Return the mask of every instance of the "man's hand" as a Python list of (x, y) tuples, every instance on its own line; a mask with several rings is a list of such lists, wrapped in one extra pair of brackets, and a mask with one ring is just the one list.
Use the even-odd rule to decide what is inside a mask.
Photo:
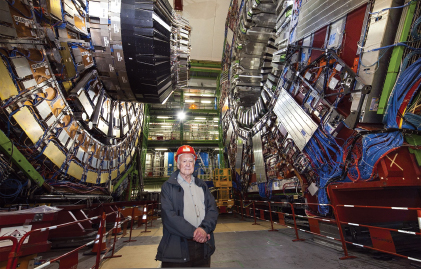
[(210, 237), (203, 229), (199, 227), (194, 232), (193, 236), (193, 240), (197, 242), (202, 243), (206, 242)]

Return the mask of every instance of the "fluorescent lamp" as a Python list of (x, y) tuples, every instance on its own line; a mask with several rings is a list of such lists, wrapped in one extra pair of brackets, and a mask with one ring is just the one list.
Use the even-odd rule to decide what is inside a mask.
[(188, 103), (193, 103), (196, 101), (191, 99), (186, 99), (185, 102)]
[(200, 117), (195, 117), (195, 120), (206, 120), (206, 118)]
[(168, 119), (171, 117), (167, 116), (157, 116), (157, 118), (162, 119)]
[(213, 120), (219, 120), (219, 118), (213, 118)]
[(177, 115), (178, 119), (183, 120), (186, 118), (186, 114), (182, 111), (180, 111), (180, 113), (179, 111)]
[(201, 94), (202, 97), (214, 97), (214, 94)]
[(215, 120), (212, 122), (220, 122), (216, 120)]
[(212, 103), (212, 101), (206, 100), (202, 100), (201, 103), (205, 103), (208, 104)]
[(166, 148), (155, 148), (155, 150), (164, 151), (169, 150)]

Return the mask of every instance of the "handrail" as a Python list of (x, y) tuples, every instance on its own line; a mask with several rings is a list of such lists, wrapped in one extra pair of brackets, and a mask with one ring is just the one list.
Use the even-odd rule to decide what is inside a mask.
[(13, 265), (15, 258), (17, 261), (17, 254), (16, 250), (18, 243), (18, 241), (16, 237), (10, 236), (2, 236), (1, 238), (0, 236), (0, 241), (7, 240), (11, 240), (12, 242), (12, 247), (10, 252), (9, 252), (7, 265), (6, 268), (7, 269), (11, 269)]
[[(17, 245), (16, 254), (17, 252), (16, 258), (12, 266), (15, 269), (17, 266), (17, 262), (19, 255), (20, 252), (26, 238), (33, 234), (37, 232), (43, 232), (55, 229), (57, 229), (70, 226), (76, 224), (87, 221), (91, 221), (99, 218), (102, 216), (95, 216), (93, 217), (84, 219), (57, 225), (31, 230), (21, 237)], [(52, 262), (50, 261), (49, 261), (37, 267), (38, 268), (42, 268), (46, 266)], [(92, 241), (82, 246), (85, 247), (93, 243), (95, 240)], [(106, 214), (104, 213), (105, 216), (110, 216), (108, 215), (117, 214), (114, 212), (113, 212)], [(68, 253), (63, 255), (66, 256), (70, 254)], [(72, 253), (76, 250), (73, 250)], [(80, 248), (79, 246), (78, 251)]]
[[(338, 216), (338, 222), (341, 224), (367, 228), (380, 230), (392, 232), (396, 232), (411, 235), (421, 235), (421, 232), (408, 231), (404, 230), (390, 228), (374, 226), (370, 225), (355, 223), (340, 221)], [(344, 205), (338, 204), (340, 205), (336, 205), (336, 208), (340, 207), (345, 208), (359, 208), (380, 209), (399, 210), (412, 211), (416, 211), (420, 217), (421, 215), (421, 208), (396, 207), (374, 206), (349, 205)], [(414, 261), (421, 262), (421, 259), (411, 257), (396, 253), (396, 250), (393, 252), (383, 249), (381, 249), (351, 242), (345, 241), (346, 243), (351, 244), (355, 246), (361, 247), (386, 253)]]
[[(407, 256), (383, 249), (368, 246), (351, 242), (345, 240), (342, 228), (342, 225), (346, 225), (364, 227), (370, 229), (376, 229), (391, 232), (396, 232), (404, 234), (419, 236), (421, 235), (421, 225), (420, 228), (420, 232), (374, 226), (372, 225), (356, 223), (341, 221), (337, 209), (338, 207), (347, 208), (387, 209), (394, 210), (417, 211), (418, 217), (421, 220), (421, 208), (409, 207), (395, 207), (375, 206), (353, 205), (338, 205), (334, 206), (330, 204), (308, 203), (299, 203), (279, 202), (269, 201), (247, 200), (240, 199), (240, 205), (236, 205), (237, 211), (236, 213), (240, 214), (242, 218), (247, 215), (243, 213), (243, 209), (248, 207), (253, 203), (253, 216), (248, 215), (250, 217), (254, 217), (254, 222), (252, 225), (258, 225), (255, 219), (270, 221), (272, 226), (271, 232), (273, 229), (273, 223), (279, 224), (295, 230), (296, 238), (292, 241), (301, 241), (304, 239), (299, 239), (298, 230), (307, 233), (324, 237), (332, 240), (341, 241), (344, 254), (345, 255), (339, 259), (357, 258), (354, 256), (349, 256), (348, 253), (346, 244), (349, 244), (361, 247), (386, 253), (414, 261), (421, 262), (421, 259)], [(322, 222), (335, 223), (339, 231), (340, 239), (318, 233), (297, 228), (296, 217), (316, 220)], [(295, 214), (294, 207), (297, 205), (302, 205), (306, 206), (311, 205), (326, 206), (331, 207), (334, 215), (334, 219), (329, 219), (321, 217), (305, 216)], [(277, 213), (283, 216), (292, 216), (294, 223), (294, 227), (273, 221), (272, 217), (272, 213)], [(286, 204), (290, 205), (292, 214), (281, 212), (272, 211), (272, 204)], [(256, 204), (267, 205), (269, 210), (256, 208)], [(270, 220), (264, 219), (262, 212), (269, 212)], [(260, 210), (261, 214), (261, 218), (256, 216), (256, 210)], [(247, 206), (244, 206), (244, 203), (250, 203)]]

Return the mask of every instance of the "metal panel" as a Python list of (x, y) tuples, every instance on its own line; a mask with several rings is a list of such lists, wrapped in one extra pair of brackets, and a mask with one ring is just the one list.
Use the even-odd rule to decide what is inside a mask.
[(17, 74), (19, 78), (24, 78), (27, 76), (32, 75), (32, 73), (31, 68), (27, 59), (23, 57), (15, 57), (17, 58), (12, 58), (11, 60), (15, 68), (16, 74)]
[(31, 113), (27, 107), (22, 107), (13, 117), (24, 131), (33, 143), (36, 143), (44, 133), (43, 129), (41, 127), (35, 119), (33, 114)]
[(232, 136), (233, 130), (233, 126), (230, 121), (227, 133), (227, 136), (225, 142), (225, 146), (228, 146)]
[(302, 150), (310, 139), (315, 131), (317, 130), (318, 126), (311, 118), (296, 102), (287, 92), (283, 87), (273, 110), (276, 115), (277, 115), (279, 123), (284, 127), (291, 136), (295, 143), (298, 148)]
[(267, 181), (265, 167), (265, 165), (263, 157), (262, 147), (261, 136), (260, 132), (258, 132), (253, 136), (252, 140), (253, 144), (253, 151), (255, 163), (255, 167), (256, 177), (258, 183), (265, 182)]
[(69, 167), (68, 170), (68, 174), (73, 177), (79, 180), (81, 180), (83, 173), (83, 168), (75, 163), (73, 162), (71, 162)]
[(43, 154), (54, 163), (57, 167), (61, 167), (66, 158), (66, 157), (60, 149), (52, 142), (51, 141), (45, 149)]
[(3, 101), (13, 96), (18, 95), (18, 92), (16, 87), (3, 61), (0, 61), (0, 97)]
[(237, 169), (241, 169), (242, 158), (243, 146), (243, 140), (240, 138), (237, 139), (237, 144), (236, 161), (235, 168)]
[(309, 33), (312, 33), (333, 22), (344, 16), (348, 13), (368, 2), (368, 0), (350, 0), (346, 1), (342, 0), (315, 0), (311, 1), (310, 0), (306, 1), (303, 1), (299, 16), (299, 21), (296, 30), (296, 36), (295, 40), (299, 40)]

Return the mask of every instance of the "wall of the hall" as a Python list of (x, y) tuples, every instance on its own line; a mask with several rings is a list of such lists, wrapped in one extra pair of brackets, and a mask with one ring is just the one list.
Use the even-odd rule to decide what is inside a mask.
[[(178, 13), (189, 21), (192, 27), (191, 42), (192, 49), (191, 50), (191, 59), (200, 60), (221, 61), (223, 47), (225, 23), (228, 9), (229, 8), (230, 0), (183, 0), (183, 11)], [(168, 1), (173, 5), (173, 0)]]

